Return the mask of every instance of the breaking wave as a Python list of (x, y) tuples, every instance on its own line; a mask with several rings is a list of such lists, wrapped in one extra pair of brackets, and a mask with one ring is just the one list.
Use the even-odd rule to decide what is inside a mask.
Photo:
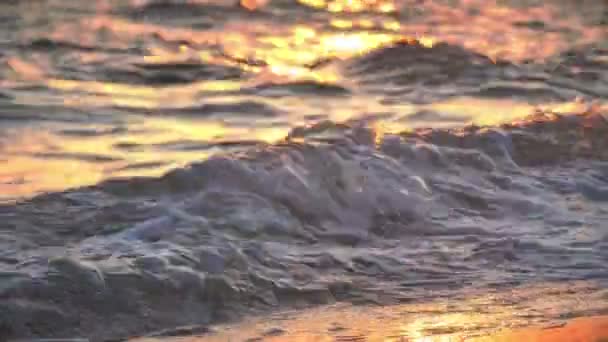
[(472, 288), (492, 288), (545, 281), (586, 280), (603, 283), (607, 280), (608, 238), (603, 225), (608, 216), (605, 205), (608, 200), (608, 121), (602, 108), (592, 108), (578, 115), (539, 113), (519, 122), (496, 127), (469, 126), (458, 129), (424, 129), (396, 134), (381, 134), (367, 127), (328, 123), (296, 129), (281, 143), (252, 147), (244, 152), (221, 154), (155, 178), (114, 179), (89, 187), (45, 195), (0, 207), (2, 226), (0, 329), (2, 339), (41, 336), (84, 336), (101, 341), (139, 335), (163, 328), (224, 321), (272, 308), (332, 303), (338, 301), (357, 303), (392, 303), (455, 295)]

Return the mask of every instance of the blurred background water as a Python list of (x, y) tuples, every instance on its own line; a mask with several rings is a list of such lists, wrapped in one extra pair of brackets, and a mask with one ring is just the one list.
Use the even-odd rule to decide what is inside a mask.
[[(0, 200), (11, 201), (42, 192), (92, 184), (107, 178), (162, 174), (168, 170), (219, 152), (245, 149), (284, 138), (293, 127), (330, 120), (336, 122), (362, 122), (384, 132), (423, 127), (449, 127), (469, 123), (496, 124), (531, 114), (537, 109), (570, 110), (589, 101), (604, 101), (608, 93), (608, 2), (601, 0), (588, 1), (374, 0), (207, 0), (106, 0), (84, 1), (50, 0), (8, 1), (0, 3)], [(391, 44), (418, 40), (421, 47), (392, 58), (376, 57), (372, 51)]]

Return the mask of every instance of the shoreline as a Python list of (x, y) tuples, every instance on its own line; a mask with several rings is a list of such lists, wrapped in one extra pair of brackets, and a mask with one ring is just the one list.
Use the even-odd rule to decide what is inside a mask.
[(565, 325), (561, 326), (545, 328), (533, 327), (511, 330), (513, 331), (504, 331), (488, 336), (472, 339), (471, 342), (501, 342), (516, 341), (559, 342), (572, 342), (576, 341), (585, 342), (608, 342), (608, 315), (602, 316), (580, 317), (568, 321)]
[(131, 339), (127, 342), (224, 342), (228, 341), (267, 342), (317, 342), (350, 341), (383, 342), (458, 342), (462, 341), (485, 342), (608, 342), (608, 315), (595, 315), (572, 318), (562, 323), (521, 325), (516, 323), (516, 317), (512, 317), (514, 326), (509, 328), (508, 317), (502, 317), (502, 327), (491, 327), (494, 317), (483, 323), (483, 314), (461, 315), (460, 320), (456, 319), (455, 313), (432, 313), (425, 319), (417, 320), (404, 316), (404, 306), (367, 307), (365, 306), (335, 305), (327, 307), (281, 312), (236, 323), (221, 325), (209, 328), (193, 327), (175, 329), (173, 334), (167, 331), (154, 337), (147, 337)]

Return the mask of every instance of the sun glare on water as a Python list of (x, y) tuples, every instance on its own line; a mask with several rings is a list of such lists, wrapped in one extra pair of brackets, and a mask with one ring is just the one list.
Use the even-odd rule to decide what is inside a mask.
[[(0, 77), (0, 87), (31, 90), (24, 92), (17, 91), (13, 101), (19, 105), (62, 106), (87, 112), (120, 110), (168, 114), (183, 108), (196, 108), (219, 99), (224, 102), (251, 101), (242, 96), (262, 85), (288, 85), (277, 94), (290, 95), (289, 84), (300, 84), (313, 87), (326, 85), (341, 89), (350, 96), (329, 101), (316, 99), (310, 103), (297, 96), (290, 96), (288, 100), (273, 99), (272, 105), (280, 109), (288, 108), (276, 122), (264, 122), (273, 129), (250, 127), (246, 129), (224, 126), (219, 134), (273, 142), (286, 135), (291, 127), (307, 123), (303, 116), (325, 115), (327, 119), (342, 122), (371, 113), (394, 111), (405, 116), (412, 104), (402, 103), (399, 108), (385, 106), (377, 96), (363, 92), (356, 79), (346, 76), (343, 67), (351, 59), (395, 43), (414, 44), (433, 49), (441, 41), (495, 58), (499, 57), (514, 61), (548, 58), (562, 52), (569, 44), (562, 32), (577, 33), (581, 45), (607, 33), (597, 28), (583, 28), (576, 18), (557, 19), (551, 6), (520, 9), (474, 0), (463, 1), (463, 6), (449, 6), (434, 2), (408, 7), (396, 0), (298, 0), (290, 10), (300, 10), (310, 17), (285, 21), (268, 19), (276, 10), (283, 15), (269, 0), (241, 0), (240, 5), (226, 8), (247, 20), (236, 20), (202, 28), (192, 25), (168, 25), (151, 19), (112, 15), (111, 2), (99, 0), (98, 13), (75, 20), (59, 20), (49, 27), (48, 32), (23, 32), (22, 42), (39, 40), (56, 44), (58, 53), (71, 46), (83, 47), (79, 51), (56, 58), (42, 52), (8, 55), (3, 59), (7, 72)], [(492, 125), (526, 116), (534, 110), (534, 106), (517, 100), (468, 98), (460, 98), (433, 103), (425, 108), (451, 115), (467, 114), (474, 123)], [(128, 80), (130, 74), (146, 75), (149, 70), (191, 70), (195, 72), (208, 69), (238, 70), (235, 77), (213, 77), (190, 75), (193, 81), (155, 84), (142, 80)], [(34, 162), (35, 158), (19, 157), (10, 160), (11, 168), (21, 173), (37, 174), (44, 164), (55, 170), (50, 161)], [(78, 142), (58, 137), (42, 137), (32, 133), (16, 143), (30, 144), (37, 139), (60, 139), (54, 144), (82, 152)], [(388, 120), (374, 125), (380, 139), (385, 133), (408, 129), (412, 123)], [(81, 169), (95, 169), (95, 177), (81, 177), (82, 185), (113, 173), (93, 164), (88, 164)], [(37, 13), (34, 6), (21, 14), (26, 22), (35, 22), (49, 13), (44, 6)], [(408, 19), (406, 14), (419, 8), (427, 8), (426, 24)], [(205, 123), (196, 124), (188, 136), (206, 136), (206, 131), (215, 126)], [(227, 6), (224, 0), (188, 0), (187, 4)], [(551, 29), (540, 31), (519, 23), (550, 22)], [(113, 151), (109, 146), (107, 154), (117, 153), (121, 157), (149, 160), (153, 157)], [(150, 5), (150, 1), (132, 0), (128, 2), (134, 11)], [(68, 181), (50, 180), (39, 188), (47, 189), (50, 183), (78, 185), (78, 178)], [(38, 185), (33, 182), (20, 186), (18, 193), (35, 192)], [(167, 119), (164, 130), (177, 132), (176, 124)], [(124, 77), (115, 77), (105, 72), (95, 74), (100, 66)], [(34, 93), (37, 87), (51, 91)], [(37, 178), (50, 177), (53, 171)], [(260, 123), (251, 119), (252, 127)], [(114, 137), (108, 136), (108, 146)], [(75, 73), (68, 76), (64, 70)], [(188, 158), (178, 158), (180, 163)]]

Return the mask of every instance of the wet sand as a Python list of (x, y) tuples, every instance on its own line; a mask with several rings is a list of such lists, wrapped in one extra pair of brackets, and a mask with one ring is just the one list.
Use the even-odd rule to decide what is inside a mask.
[[(576, 284), (572, 284), (572, 293), (561, 292), (560, 285), (553, 286), (554, 295), (551, 299), (539, 300), (537, 304), (528, 303), (539, 312), (543, 310), (543, 306), (554, 307), (566, 305), (579, 313), (578, 317), (568, 316), (555, 310), (552, 315), (522, 311), (517, 305), (504, 304), (510, 301), (521, 302), (520, 295), (539, 297), (539, 288), (525, 287), (518, 290), (485, 294), (452, 300), (439, 299), (433, 302), (378, 306), (341, 304), (305, 309), (278, 312), (268, 315), (251, 316), (237, 323), (214, 326), (191, 326), (157, 332), (149, 337), (134, 339), (129, 342), (225, 342), (229, 341), (310, 342), (348, 341), (419, 342), (445, 342), (462, 341), (485, 342), (533, 341), (558, 342), (608, 342), (608, 317), (603, 310), (585, 311), (576, 308), (578, 299), (585, 297), (585, 292), (577, 290)], [(604, 299), (596, 298), (599, 303)], [(503, 302), (503, 306), (496, 305)], [(546, 312), (552, 311), (544, 308)]]
[[(608, 341), (608, 316), (576, 318), (563, 325), (543, 327), (539, 326), (524, 328), (505, 329), (485, 336), (472, 337), (465, 333), (459, 333), (435, 336), (423, 336), (412, 338), (400, 336), (394, 336), (380, 326), (369, 327), (369, 332), (365, 334), (353, 334), (347, 332), (352, 328), (357, 330), (362, 329), (358, 324), (366, 324), (358, 320), (352, 321), (343, 321), (339, 317), (335, 317), (337, 321), (342, 321), (343, 325), (336, 325), (328, 331), (314, 331), (315, 328), (320, 328), (317, 321), (310, 321), (306, 318), (294, 320), (285, 325), (290, 328), (300, 328), (304, 325), (311, 324), (310, 331), (306, 332), (298, 331), (290, 332), (285, 328), (268, 328), (256, 336), (251, 335), (253, 327), (247, 326), (236, 326), (220, 332), (201, 336), (180, 337), (167, 339), (146, 338), (132, 341), (133, 342), (156, 341), (195, 342), (234, 341), (264, 341), (275, 342), (284, 341), (297, 342), (362, 341), (376, 341), (449, 342), (463, 341), (480, 342), (603, 342)], [(385, 322), (390, 324), (395, 322)]]
[(564, 326), (546, 329), (538, 328), (532, 328), (503, 332), (490, 336), (478, 338), (473, 340), (477, 342), (522, 341), (545, 341), (549, 342), (570, 341), (585, 341), (604, 342), (608, 341), (608, 316), (591, 317), (574, 319)]

